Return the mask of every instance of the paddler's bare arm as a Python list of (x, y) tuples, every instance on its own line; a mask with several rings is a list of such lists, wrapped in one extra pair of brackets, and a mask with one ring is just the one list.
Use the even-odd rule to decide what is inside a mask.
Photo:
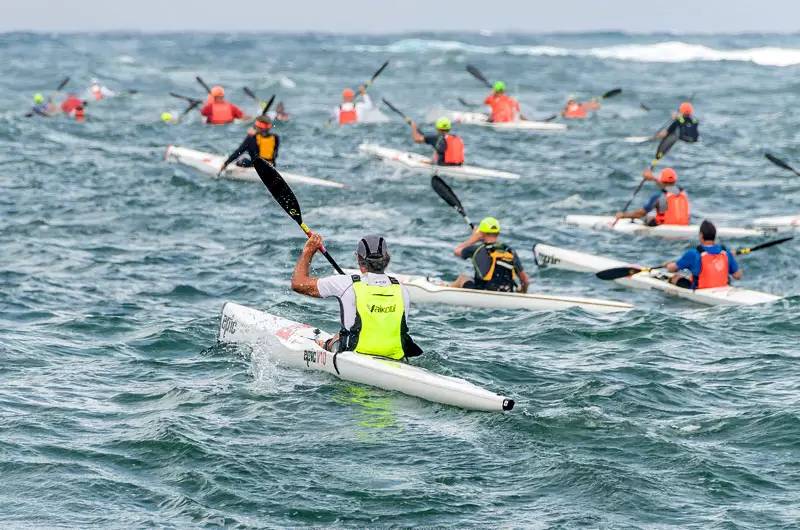
[(525, 271), (521, 271), (519, 272), (520, 284), (521, 284), (520, 288), (520, 292), (525, 293), (527, 292), (529, 285), (530, 282), (529, 277)]
[(415, 122), (413, 120), (408, 124), (411, 126), (412, 136), (412, 140), (416, 143), (424, 143), (425, 140), (424, 135), (421, 134)]
[(314, 255), (323, 245), (321, 236), (312, 233), (305, 245), (299, 257), (293, 272), (291, 286), (294, 291), (305, 295), (319, 298), (320, 294), (318, 288), (318, 279), (314, 277), (310, 276), (310, 266)]
[(639, 209), (628, 212), (617, 212), (615, 216), (616, 219), (639, 219), (644, 217), (648, 214), (643, 208), (639, 208)]
[(461, 258), (462, 251), (466, 248), (481, 240), (481, 234), (476, 227), (471, 236), (466, 240), (457, 246), (454, 250), (454, 256)]

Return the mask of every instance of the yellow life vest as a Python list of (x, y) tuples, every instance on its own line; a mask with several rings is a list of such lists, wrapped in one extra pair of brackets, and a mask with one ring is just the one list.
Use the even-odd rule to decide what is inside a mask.
[(274, 164), (275, 155), (276, 137), (274, 134), (269, 134), (265, 136), (260, 134), (256, 134), (256, 140), (259, 150), (259, 156), (264, 159)]
[(405, 328), (403, 288), (395, 278), (389, 277), (391, 283), (387, 286), (369, 285), (365, 282), (361, 282), (360, 276), (352, 275), (356, 306), (356, 320), (353, 328), (349, 330), (350, 344), (355, 343), (352, 350), (364, 354), (386, 357), (397, 360), (402, 359), (405, 355), (403, 344), (403, 336), (408, 333)]
[[(491, 245), (484, 245), (484, 248), (488, 253), (491, 260), (491, 264), (488, 270), (482, 279), (488, 282), (494, 279), (497, 272), (498, 279), (510, 276), (511, 281), (516, 279), (516, 271), (514, 265), (514, 254), (503, 244), (496, 243)], [(477, 265), (475, 258), (480, 249), (473, 254), (473, 263), (477, 271)], [(497, 270), (498, 265), (502, 270)]]

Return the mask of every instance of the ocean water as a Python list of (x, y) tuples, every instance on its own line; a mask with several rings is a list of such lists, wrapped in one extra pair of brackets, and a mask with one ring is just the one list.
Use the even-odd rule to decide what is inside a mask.
[[(800, 35), (586, 35), (428, 34), (369, 36), (222, 34), (0, 34), (0, 250), (0, 521), (4, 527), (398, 527), (413, 526), (544, 528), (794, 528), (800, 523), (800, 387), (797, 243), (790, 242), (742, 259), (745, 287), (788, 296), (774, 305), (714, 309), (602, 282), (589, 275), (535, 268), (530, 246), (539, 241), (650, 264), (676, 257), (693, 242), (632, 238), (565, 227), (560, 220), (569, 213), (612, 213), (628, 199), (655, 146), (626, 144), (623, 137), (653, 133), (683, 98), (692, 97), (701, 123), (702, 142), (678, 145), (667, 157), (691, 195), (694, 218), (743, 227), (755, 216), (799, 213), (800, 179), (763, 159), (767, 150), (800, 165)], [(468, 234), (462, 220), (431, 191), (428, 176), (399, 171), (358, 155), (357, 146), (364, 141), (420, 152), (401, 120), (341, 129), (325, 126), (342, 88), (365, 80), (387, 58), (392, 62), (372, 89), (416, 118), (484, 97), (484, 88), (463, 70), (469, 62), (508, 84), (530, 117), (556, 113), (570, 92), (586, 97), (623, 87), (595, 116), (559, 135), (527, 135), (461, 127), (471, 163), (522, 174), (515, 183), (450, 181), (473, 219), (492, 214), (502, 221), (505, 239), (518, 250), (537, 291), (623, 300), (637, 305), (633, 312), (601, 317), (580, 311), (546, 312), (481, 311), (439, 306), (415, 306), (410, 316), (411, 331), (427, 352), (419, 364), (433, 371), (463, 377), (514, 398), (518, 406), (507, 415), (468, 412), (273, 364), (268, 348), (253, 351), (216, 345), (219, 310), (228, 299), (333, 330), (338, 322), (336, 302), (306, 299), (288, 290), (291, 269), (305, 238), (259, 184), (213, 180), (190, 169), (164, 163), (164, 148), (171, 143), (222, 154), (235, 149), (246, 126), (205, 127), (194, 115), (179, 125), (161, 125), (159, 113), (183, 109), (168, 91), (202, 97), (194, 76), (225, 85), (232, 100), (253, 111), (240, 87), (283, 100), (293, 120), (281, 126), (280, 168), (346, 183), (344, 191), (295, 186), (307, 224), (324, 235), (334, 257), (352, 267), (355, 242), (365, 233), (385, 233), (393, 254), (393, 271), (452, 277), (464, 269), (450, 249)], [(88, 105), (88, 122), (23, 118), (33, 92), (52, 90), (68, 74), (71, 89), (83, 90), (94, 76), (112, 88), (139, 92)], [(318, 257), (313, 270), (322, 276), (333, 271)]]

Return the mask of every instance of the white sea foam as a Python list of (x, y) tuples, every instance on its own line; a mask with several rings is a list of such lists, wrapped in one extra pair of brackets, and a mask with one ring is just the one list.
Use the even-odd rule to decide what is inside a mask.
[(474, 45), (451, 40), (404, 39), (387, 45), (360, 45), (352, 47), (357, 51), (365, 52), (396, 53), (451, 52), (464, 52), (482, 54), (503, 54), (532, 56), (575, 57), (593, 57), (601, 59), (629, 61), (676, 63), (694, 61), (733, 61), (748, 62), (768, 66), (790, 66), (800, 64), (800, 48), (764, 47), (737, 49), (717, 49), (699, 44), (694, 44), (678, 41), (668, 41), (650, 44), (629, 44), (581, 49), (539, 45), (535, 46), (518, 45), (498, 46)]

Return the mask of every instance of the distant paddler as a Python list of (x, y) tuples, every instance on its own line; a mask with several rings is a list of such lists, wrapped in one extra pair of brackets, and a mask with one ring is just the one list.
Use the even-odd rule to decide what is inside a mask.
[(74, 119), (78, 122), (82, 122), (85, 121), (85, 109), (87, 102), (81, 99), (74, 93), (69, 93), (61, 105), (61, 111)]
[(511, 247), (499, 241), (500, 227), (499, 221), (493, 217), (485, 217), (473, 231), (472, 235), (454, 249), (455, 256), (465, 260), (471, 260), (474, 270), (474, 276), (460, 275), (452, 285), (453, 287), (506, 292), (528, 292), (529, 278), (523, 268), (518, 255)]
[(97, 101), (110, 97), (117, 95), (116, 92), (103, 85), (96, 79), (92, 79), (90, 85), (88, 89), (88, 93)]
[(583, 102), (579, 102), (576, 95), (570, 95), (564, 107), (561, 112), (561, 116), (566, 119), (583, 119), (587, 118), (590, 112), (598, 110), (601, 106), (598, 99), (594, 98), (588, 101)]
[[(702, 289), (720, 287), (725, 287), (729, 285), (729, 276), (739, 281), (743, 274), (732, 252), (724, 246), (716, 244), (716, 228), (710, 221), (704, 220), (700, 226), (699, 235), (700, 245), (685, 252), (677, 261), (667, 263), (665, 268), (670, 272), (688, 271), (690, 275), (689, 280), (691, 289)], [(671, 277), (670, 282), (680, 285), (686, 282), (686, 278), (678, 273)]]
[(222, 86), (216, 85), (210, 89), (209, 95), (212, 100), (207, 102), (201, 110), (201, 115), (205, 117), (208, 124), (221, 125), (232, 123), (235, 119), (246, 120), (252, 119), (247, 115), (237, 106), (225, 100), (225, 92)]
[(677, 133), (679, 139), (686, 142), (691, 143), (697, 142), (699, 138), (699, 122), (694, 115), (693, 105), (688, 101), (680, 104), (678, 113), (673, 113), (673, 121), (664, 129), (655, 134), (655, 138), (662, 139), (672, 134)]
[(87, 102), (78, 97), (77, 93), (70, 92), (65, 99), (60, 106), (62, 112), (66, 114), (73, 115), (76, 108), (81, 107), (86, 107)]
[(342, 101), (334, 110), (330, 122), (334, 122), (340, 125), (353, 124), (362, 121), (366, 115), (376, 110), (376, 108), (371, 98), (367, 92), (368, 89), (389, 64), (388, 60), (379, 67), (368, 81), (358, 86), (358, 95), (360, 100), (356, 103), (356, 93), (353, 89), (348, 87), (343, 89), (342, 94)]
[(655, 182), (660, 189), (652, 195), (641, 208), (629, 212), (621, 211), (616, 213), (615, 219), (643, 219), (649, 227), (665, 224), (672, 225), (690, 225), (690, 203), (685, 189), (677, 185), (678, 179), (676, 171), (670, 167), (662, 169), (657, 179), (650, 168), (645, 169), (642, 174), (644, 180)]
[[(264, 159), (274, 166), (277, 158), (280, 142), (280, 137), (272, 131), (272, 123), (270, 119), (263, 115), (256, 118), (254, 123), (254, 127), (247, 131), (247, 135), (241, 144), (226, 160), (221, 167), (218, 174), (221, 174), (231, 162), (236, 161), (236, 165), (240, 167), (251, 167), (255, 159), (259, 157)], [(249, 158), (238, 158), (246, 152)]]
[(309, 237), (297, 262), (293, 273), (291, 286), (294, 291), (308, 296), (320, 298), (336, 298), (339, 302), (342, 327), (339, 333), (325, 341), (319, 341), (320, 346), (331, 352), (350, 351), (398, 360), (419, 355), (423, 352), (414, 342), (409, 334), (406, 317), (409, 313), (409, 294), (396, 278), (386, 274), (390, 256), (386, 240), (381, 236), (369, 235), (362, 238), (355, 249), (360, 275), (335, 275), (319, 278), (310, 275), (310, 266), (315, 253), (324, 249), (321, 235), (309, 232)]
[(614, 88), (599, 96), (594, 97), (587, 101), (579, 102), (576, 95), (569, 95), (566, 103), (560, 114), (564, 119), (584, 119), (588, 117), (589, 113), (600, 109), (602, 100), (616, 96), (622, 93), (622, 88)]
[(286, 111), (285, 106), (283, 101), (279, 101), (276, 106), (274, 113), (273, 120), (277, 121), (286, 122), (290, 120), (290, 115)]
[(452, 124), (449, 118), (445, 117), (441, 117), (435, 122), (436, 134), (423, 134), (414, 121), (409, 121), (413, 142), (420, 144), (424, 143), (431, 146), (434, 150), (432, 160), (434, 164), (448, 166), (460, 166), (464, 164), (465, 158), (465, 150), (464, 143), (461, 137), (451, 133)]
[(40, 93), (36, 93), (33, 97), (33, 105), (29, 114), (29, 115), (33, 115), (45, 117), (50, 117), (58, 112), (58, 108), (49, 100), (46, 101), (44, 95)]
[(492, 91), (483, 102), (490, 107), (489, 121), (495, 123), (502, 123), (518, 121), (525, 118), (521, 115), (519, 102), (514, 98), (510, 96), (506, 93), (506, 84), (502, 81), (496, 81), (492, 86)]

